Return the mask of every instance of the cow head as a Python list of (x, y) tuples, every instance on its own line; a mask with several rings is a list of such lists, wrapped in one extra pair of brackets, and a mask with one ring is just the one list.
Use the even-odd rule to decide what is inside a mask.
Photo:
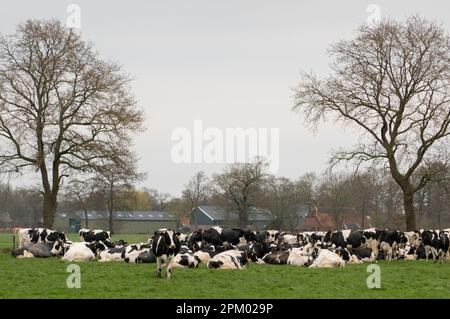
[(299, 233), (297, 235), (297, 241), (300, 246), (302, 246), (308, 243), (308, 238), (305, 234)]
[(331, 240), (333, 232), (332, 230), (328, 230), (323, 238), (323, 241), (326, 242), (331, 242)]
[(54, 256), (56, 256), (63, 255), (65, 251), (64, 246), (64, 242), (60, 240), (56, 240), (53, 245), (53, 246), (51, 250), (51, 254)]
[(99, 242), (103, 243), (102, 244), (108, 248), (113, 248), (117, 245), (110, 240), (111, 239), (107, 239)]
[(97, 255), (101, 253), (100, 252), (108, 249), (108, 247), (101, 241), (95, 241), (97, 242), (87, 243), (86, 246), (95, 254), (93, 255)]
[(121, 239), (120, 240), (115, 242), (114, 244), (117, 248), (118, 246), (122, 247), (126, 246), (128, 243), (125, 241)]
[(244, 237), (247, 242), (253, 241), (257, 240), (256, 234), (257, 233), (251, 230), (247, 230), (245, 231), (244, 232)]
[(165, 229), (161, 229), (155, 232), (155, 236), (160, 236), (161, 240), (163, 240), (166, 246), (170, 249), (175, 249), (177, 245), (178, 247), (180, 244), (178, 236), (181, 234), (178, 232), (174, 232), (173, 230)]
[(340, 247), (335, 250), (335, 253), (339, 256), (344, 260), (346, 261), (350, 261), (351, 257), (351, 255), (348, 249), (346, 248), (342, 248)]
[(265, 232), (266, 237), (269, 244), (278, 242), (278, 239), (280, 235), (280, 232), (276, 230), (269, 230)]
[(255, 262), (259, 259), (263, 258), (264, 255), (270, 252), (270, 248), (268, 244), (265, 242), (255, 242), (251, 244), (249, 248), (253, 255), (251, 259)]

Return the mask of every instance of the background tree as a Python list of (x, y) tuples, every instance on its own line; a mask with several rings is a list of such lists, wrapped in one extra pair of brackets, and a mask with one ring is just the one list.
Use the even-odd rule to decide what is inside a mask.
[(167, 205), (170, 201), (172, 198), (171, 194), (167, 193), (159, 192), (159, 191), (155, 189), (151, 189), (148, 193), (149, 193), (149, 197), (151, 205), (152, 210), (163, 211), (165, 211)]
[(121, 161), (115, 160), (116, 164), (105, 163), (102, 165), (95, 167), (96, 174), (95, 181), (102, 192), (104, 196), (109, 218), (109, 229), (113, 234), (114, 230), (113, 224), (114, 212), (116, 208), (116, 197), (118, 192), (128, 189), (136, 182), (145, 179), (145, 174), (139, 172), (137, 168), (137, 159), (135, 154), (128, 152), (128, 156), (119, 156), (123, 159)]
[(187, 202), (181, 198), (172, 198), (167, 204), (164, 210), (174, 215), (176, 219), (177, 227), (177, 231), (181, 226), (181, 220), (186, 216), (187, 208)]
[(39, 21), (30, 20), (18, 26), (16, 33), (10, 36), (1, 35), (0, 40), (0, 168), (3, 172), (8, 171), (16, 172), (30, 167), (39, 172), (42, 184), (43, 200), (43, 219), (45, 227), (52, 228), (59, 193), (62, 180), (74, 171), (92, 171), (99, 161), (109, 161), (113, 166), (120, 158), (116, 150), (130, 148), (130, 133), (138, 131), (142, 128), (143, 114), (136, 106), (135, 100), (129, 89), (129, 77), (122, 72), (118, 64), (100, 59), (90, 43), (84, 42), (79, 35), (56, 20)]
[(282, 229), (291, 228), (288, 230), (291, 230), (298, 225), (296, 215), (296, 207), (300, 202), (298, 201), (295, 183), (287, 178), (283, 177), (276, 177), (272, 175), (267, 177), (260, 191), (255, 194), (257, 196), (254, 203), (269, 210), (276, 218), (276, 223), (272, 227)]
[[(199, 171), (193, 176), (185, 186), (185, 188), (182, 192), (182, 199), (186, 202), (186, 206), (189, 212), (190, 213), (194, 209), (200, 205), (200, 203), (205, 202), (210, 190), (209, 180), (204, 171)], [(197, 221), (193, 220), (195, 230), (197, 227)]]
[(70, 181), (65, 193), (67, 202), (68, 200), (74, 203), (83, 210), (85, 217), (85, 228), (89, 228), (88, 214), (89, 208), (89, 202), (93, 195), (98, 189), (97, 179), (93, 178), (82, 178), (78, 179), (74, 179)]
[(214, 177), (214, 182), (220, 195), (225, 199), (231, 209), (239, 214), (239, 227), (247, 227), (249, 208), (251, 204), (256, 204), (253, 202), (256, 194), (260, 190), (266, 176), (267, 164), (264, 160), (257, 158), (255, 161), (247, 163), (238, 163), (228, 166), (223, 173)]
[[(429, 183), (442, 170), (432, 164), (439, 161), (445, 163), (449, 161), (449, 141), (450, 109), (449, 105), (450, 81), (450, 38), (440, 25), (417, 17), (411, 17), (403, 23), (387, 20), (372, 27), (365, 25), (361, 26), (355, 39), (341, 41), (331, 47), (330, 54), (334, 56), (333, 73), (325, 79), (305, 74), (296, 92), (296, 103), (294, 109), (302, 113), (308, 122), (315, 125), (321, 120), (331, 116), (349, 126), (358, 128), (363, 134), (361, 142), (352, 149), (335, 152), (330, 166), (343, 161), (354, 161), (358, 166), (368, 161), (377, 164), (387, 165), (393, 178), (402, 190), (406, 230), (416, 230), (416, 220), (414, 208), (414, 194)], [(418, 168), (422, 168), (418, 177), (413, 179), (414, 174), (419, 174)]]
[(319, 206), (327, 206), (331, 209), (330, 213), (338, 229), (340, 229), (343, 222), (344, 215), (342, 216), (343, 211), (342, 210), (343, 207), (350, 206), (349, 201), (350, 194), (349, 190), (350, 180), (349, 176), (345, 174), (333, 174), (329, 173), (324, 175), (320, 184), (317, 191), (316, 200)]

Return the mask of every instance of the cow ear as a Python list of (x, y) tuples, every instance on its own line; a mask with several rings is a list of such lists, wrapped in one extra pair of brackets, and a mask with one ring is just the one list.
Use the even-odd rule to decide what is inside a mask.
[(175, 236), (179, 236), (182, 234), (179, 232), (175, 232), (174, 234)]

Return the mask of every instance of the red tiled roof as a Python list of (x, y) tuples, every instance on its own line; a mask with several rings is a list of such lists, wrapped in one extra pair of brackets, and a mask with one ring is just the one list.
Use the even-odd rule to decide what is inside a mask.
[(310, 227), (314, 229), (327, 229), (334, 228), (334, 224), (331, 217), (327, 214), (318, 212), (314, 212), (305, 217), (304, 224), (305, 226)]

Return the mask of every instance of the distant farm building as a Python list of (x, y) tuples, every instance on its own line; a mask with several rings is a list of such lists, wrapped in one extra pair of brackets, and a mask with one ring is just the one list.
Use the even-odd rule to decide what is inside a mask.
[(300, 230), (307, 231), (327, 231), (330, 229), (334, 229), (334, 224), (333, 220), (331, 216), (325, 213), (321, 213), (321, 212), (317, 210), (313, 210), (305, 217), (304, 222)]
[[(114, 233), (145, 234), (153, 233), (156, 229), (165, 228), (177, 229), (177, 221), (174, 215), (166, 212), (158, 211), (118, 211), (113, 213), (113, 227)], [(76, 211), (74, 212), (60, 212), (56, 215), (54, 223), (54, 228), (66, 232), (78, 232), (79, 229), (85, 227), (85, 213), (82, 211)], [(109, 213), (105, 211), (88, 211), (88, 227), (94, 229), (109, 229)]]
[[(193, 210), (190, 216), (190, 223), (193, 228), (208, 228), (212, 226), (222, 226), (237, 227), (239, 224), (239, 218), (237, 213), (220, 206), (206, 205), (197, 207)], [(275, 219), (275, 217), (266, 209), (252, 206), (249, 208), (248, 221), (247, 227), (260, 230), (271, 226)]]
[[(352, 207), (339, 207), (335, 208), (327, 207), (313, 207), (304, 219), (303, 224), (297, 227), (298, 230), (307, 231), (326, 231), (332, 229), (336, 230), (339, 229), (360, 229), (373, 227), (370, 215), (363, 216)], [(337, 219), (341, 222), (336, 222)]]

